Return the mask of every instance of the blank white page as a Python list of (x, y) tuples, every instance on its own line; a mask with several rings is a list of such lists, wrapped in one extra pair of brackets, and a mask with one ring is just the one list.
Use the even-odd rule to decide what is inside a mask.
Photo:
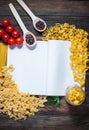
[(28, 92), (32, 94), (40, 95), (42, 95), (40, 94), (45, 95), (46, 87), (45, 83), (47, 82), (45, 82), (46, 74), (45, 76), (46, 72), (46, 68), (47, 52), (47, 46), (46, 42), (38, 41), (37, 44), (36, 48), (35, 48), (32, 50), (30, 49), (24, 44), (22, 48), (14, 47), (16, 48), (12, 49), (8, 48), (8, 54), (7, 61), (7, 65), (14, 64), (12, 65), (16, 68), (15, 69), (13, 72), (13, 78), (17, 84), (19, 88), (22, 92)]
[[(52, 40), (48, 41), (48, 68), (47, 83), (47, 95), (59, 95), (63, 96), (65, 94), (65, 90), (67, 86), (68, 87), (71, 83), (75, 83), (74, 82), (72, 71), (69, 64), (70, 64), (70, 53), (69, 48), (71, 43), (69, 41), (55, 40)], [(52, 93), (49, 93), (50, 92)]]
[(8, 54), (7, 61), (7, 65), (9, 65), (14, 64), (12, 65), (16, 68), (15, 69), (13, 72), (13, 78), (17, 84), (19, 89), (23, 92), (28, 92), (33, 95), (64, 95), (65, 93), (65, 88), (71, 84), (69, 83), (73, 83), (73, 77), (71, 69), (69, 65), (70, 60), (69, 59), (70, 54), (69, 50), (70, 42), (67, 41), (51, 40), (47, 42), (43, 41), (37, 41), (37, 47), (32, 50), (30, 49), (24, 44), (22, 48), (15, 47), (14, 49), (8, 48)]

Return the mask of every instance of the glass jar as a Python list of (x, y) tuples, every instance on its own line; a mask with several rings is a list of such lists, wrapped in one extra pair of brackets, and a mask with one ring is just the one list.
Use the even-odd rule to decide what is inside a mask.
[(65, 98), (68, 103), (75, 106), (79, 105), (83, 103), (85, 99), (85, 92), (82, 87), (81, 87), (78, 85), (73, 85), (71, 86), (70, 86), (66, 89)]

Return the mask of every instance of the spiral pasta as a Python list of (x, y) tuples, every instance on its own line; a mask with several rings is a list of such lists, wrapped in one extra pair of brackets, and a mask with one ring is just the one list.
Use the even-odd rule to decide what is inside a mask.
[(20, 92), (18, 88), (16, 83), (15, 82), (12, 78), (12, 76), (10, 72), (11, 71), (13, 71), (13, 65), (8, 66), (10, 67), (4, 66), (3, 66), (0, 72), (0, 113), (4, 113), (8, 115), (10, 118), (14, 118), (16, 120), (23, 119), (27, 119), (27, 117), (29, 117), (33, 115), (35, 115), (36, 112), (38, 112), (40, 107), (44, 107), (44, 104), (47, 100), (45, 96), (35, 96), (31, 95), (28, 93), (26, 93)]

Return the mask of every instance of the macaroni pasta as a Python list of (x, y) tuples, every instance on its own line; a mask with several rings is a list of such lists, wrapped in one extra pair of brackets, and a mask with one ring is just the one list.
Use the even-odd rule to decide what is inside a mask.
[(45, 40), (67, 40), (71, 41), (70, 49), (71, 53), (70, 58), (71, 59), (70, 66), (72, 68), (73, 72), (74, 80), (78, 82), (80, 85), (81, 86), (85, 86), (85, 73), (88, 69), (87, 63), (89, 63), (89, 57), (88, 59), (89, 55), (88, 48), (87, 48), (89, 41), (88, 36), (88, 32), (87, 32), (82, 29), (77, 29), (75, 25), (71, 25), (67, 23), (62, 24), (58, 23), (55, 24), (55, 25), (48, 28), (43, 32), (42, 37), (43, 35), (42, 39)]

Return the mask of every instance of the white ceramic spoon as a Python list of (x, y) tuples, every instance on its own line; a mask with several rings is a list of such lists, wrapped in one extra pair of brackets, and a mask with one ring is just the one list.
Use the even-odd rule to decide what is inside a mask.
[[(32, 47), (36, 45), (36, 38), (34, 34), (29, 31), (28, 31), (20, 17), (17, 11), (11, 2), (9, 5), (10, 9), (18, 23), (21, 28), (23, 32), (23, 37), (25, 41), (27, 46), (30, 47)], [(32, 41), (33, 39), (33, 43)]]
[(41, 32), (43, 32), (46, 28), (47, 27), (46, 22), (42, 19), (34, 15), (33, 13), (24, 2), (23, 0), (17, 0), (17, 1), (23, 8), (28, 14), (32, 19), (34, 28), (38, 31)]

